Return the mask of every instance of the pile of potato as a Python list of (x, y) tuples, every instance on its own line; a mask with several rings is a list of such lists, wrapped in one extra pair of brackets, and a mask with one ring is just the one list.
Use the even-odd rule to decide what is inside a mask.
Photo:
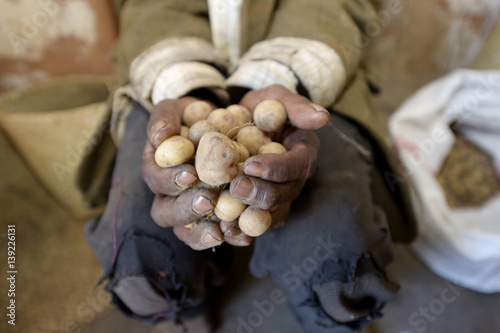
[(282, 130), (287, 119), (287, 115), (285, 109), (281, 103), (275, 100), (267, 100), (260, 103), (254, 111), (253, 118), (251, 112), (246, 108), (240, 105), (232, 105), (226, 108), (220, 108), (212, 111), (210, 105), (202, 101), (197, 101), (190, 104), (185, 108), (182, 121), (183, 125), (180, 135), (171, 137), (160, 144), (155, 152), (155, 160), (160, 167), (172, 167), (185, 163), (193, 163), (194, 157), (194, 165), (200, 181), (193, 186), (200, 187), (209, 187), (219, 191), (218, 199), (213, 213), (222, 221), (233, 221), (238, 220), (239, 228), (246, 234), (253, 237), (261, 235), (268, 229), (271, 223), (271, 215), (269, 211), (247, 206), (233, 197), (227, 188), (228, 183), (237, 176), (243, 173), (242, 168), (246, 160), (250, 157), (258, 154), (271, 153), (280, 154), (287, 151), (280, 143), (271, 141), (271, 133)]

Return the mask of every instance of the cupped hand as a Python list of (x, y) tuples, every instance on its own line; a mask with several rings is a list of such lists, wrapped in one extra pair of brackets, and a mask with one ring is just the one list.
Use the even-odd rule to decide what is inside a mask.
[(325, 108), (317, 104), (315, 104), (305, 97), (292, 92), (284, 87), (279, 85), (272, 85), (272, 86), (259, 90), (252, 90), (245, 94), (239, 103), (246, 107), (253, 112), (253, 111), (259, 103), (265, 100), (276, 100), (281, 102), (285, 107), (291, 126), (305, 130), (316, 130), (326, 126), (330, 119), (330, 114)]
[[(147, 129), (148, 139), (143, 152), (142, 176), (149, 188), (154, 192), (155, 196), (151, 210), (151, 215), (156, 224), (162, 227), (172, 227), (174, 232), (179, 239), (195, 250), (202, 250), (219, 245), (224, 241), (236, 246), (245, 246), (251, 244), (252, 238), (224, 225), (215, 222), (210, 219), (217, 200), (218, 191), (209, 188), (194, 186), (198, 180), (196, 171), (194, 166), (186, 163), (175, 167), (167, 168), (159, 167), (154, 158), (155, 151), (159, 144), (171, 136), (180, 134), (182, 122), (182, 115), (185, 107), (198, 99), (191, 97), (186, 97), (175, 100), (165, 100), (156, 105), (152, 110)], [(202, 221), (194, 224), (191, 228), (184, 227), (195, 221)]]
[(327, 110), (304, 97), (294, 93), (281, 86), (274, 85), (265, 89), (250, 91), (242, 99), (239, 103), (252, 111), (262, 101), (272, 99), (280, 101), (284, 105), (290, 123), (279, 133), (272, 134), (280, 139), (287, 150), (284, 154), (264, 154), (256, 155), (246, 160), (243, 168), (244, 174), (237, 177), (231, 181), (230, 190), (231, 194), (243, 203), (263, 209), (272, 209), (272, 227), (281, 227), (287, 219), (291, 201), (297, 198), (308, 179), (314, 176), (319, 145), (319, 141), (313, 130), (321, 128), (327, 124), (330, 119), (330, 115)]
[[(220, 244), (224, 241), (236, 246), (247, 246), (252, 242), (252, 238), (242, 233), (236, 221), (218, 221), (213, 214), (219, 191), (208, 187), (196, 186), (198, 180), (196, 171), (193, 165), (188, 163), (170, 168), (160, 168), (153, 159), (157, 146), (166, 139), (181, 132), (183, 109), (198, 98), (185, 97), (175, 100), (164, 100), (152, 109), (147, 131), (149, 139), (143, 151), (143, 177), (148, 186), (156, 194), (151, 210), (151, 216), (158, 225), (164, 227), (172, 227), (174, 232), (179, 239), (195, 250), (203, 250)], [(244, 203), (264, 209), (270, 209), (272, 216), (272, 227), (282, 226), (287, 218), (291, 203), (300, 193), (306, 181), (314, 174), (319, 143), (318, 139), (312, 130), (325, 126), (330, 118), (329, 113), (322, 107), (312, 103), (305, 97), (295, 94), (280, 86), (272, 86), (265, 89), (248, 92), (239, 103), (253, 111), (261, 101), (272, 99), (278, 100), (284, 105), (290, 122), (282, 132), (273, 134), (281, 141), (288, 151), (282, 155), (266, 154), (254, 156), (246, 161), (244, 167), (244, 174), (234, 179), (230, 185), (231, 194)], [(187, 228), (193, 221), (199, 221)]]

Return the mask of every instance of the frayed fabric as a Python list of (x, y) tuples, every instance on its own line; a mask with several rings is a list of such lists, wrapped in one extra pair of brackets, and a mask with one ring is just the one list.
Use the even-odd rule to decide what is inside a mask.
[[(255, 239), (254, 251), (250, 264), (251, 273), (259, 277), (270, 274), (286, 293), (290, 308), (306, 332), (317, 333), (345, 332), (359, 329), (381, 315), (384, 304), (399, 288), (385, 276), (385, 267), (392, 261), (390, 235), (384, 212), (373, 204), (369, 175), (373, 167), (371, 145), (351, 122), (333, 114), (330, 124), (317, 132), (321, 144), (315, 177), (309, 181), (299, 198), (293, 202), (289, 219), (282, 228), (269, 230), (263, 235)], [(215, 289), (223, 284), (229, 271), (233, 255), (231, 246), (223, 244), (214, 251), (195, 251), (177, 239), (171, 228), (162, 228), (156, 225), (149, 215), (154, 196), (141, 177), (142, 150), (147, 139), (146, 130), (149, 114), (139, 106), (130, 115), (117, 158), (113, 176), (114, 184), (110, 191), (108, 205), (103, 215), (89, 222), (86, 229), (87, 239), (104, 271), (103, 279), (115, 305), (125, 314), (151, 324), (164, 318), (181, 325), (183, 318), (203, 307)]]
[(392, 261), (391, 246), (384, 212), (373, 204), (370, 182), (370, 172), (373, 167), (371, 146), (353, 124), (333, 114), (329, 125), (317, 133), (321, 143), (316, 174), (304, 189), (301, 195), (293, 204), (289, 219), (283, 228), (270, 230), (255, 240), (255, 248), (251, 263), (251, 273), (260, 277), (270, 274), (286, 293), (292, 310), (306, 332), (342, 332), (360, 329), (373, 319), (380, 317), (384, 304), (398, 289), (398, 285), (390, 281), (384, 274), (385, 267)]
[(106, 282), (106, 289), (111, 293), (113, 303), (125, 314), (151, 324), (162, 319), (167, 319), (175, 323), (181, 323), (184, 316), (202, 307), (215, 287), (220, 286), (225, 280), (230, 268), (233, 254), (230, 246), (226, 244), (218, 247), (216, 251), (194, 251), (178, 239), (170, 228), (162, 228), (156, 225), (149, 214), (154, 196), (141, 177), (142, 151), (147, 138), (145, 131), (150, 114), (138, 105), (131, 114), (128, 121), (129, 129), (125, 134), (117, 157), (113, 176), (114, 182), (109, 194), (108, 205), (103, 215), (92, 220), (86, 225), (86, 237), (104, 271), (104, 275), (101, 280)]

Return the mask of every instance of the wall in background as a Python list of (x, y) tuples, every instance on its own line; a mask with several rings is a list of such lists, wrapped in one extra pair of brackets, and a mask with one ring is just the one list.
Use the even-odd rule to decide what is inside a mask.
[(117, 34), (117, 27), (116, 20), (112, 7), (112, 0), (0, 0), (0, 93), (10, 89), (24, 87), (51, 77), (62, 76), (70, 74), (85, 74), (108, 75), (112, 70), (110, 54), (110, 50)]

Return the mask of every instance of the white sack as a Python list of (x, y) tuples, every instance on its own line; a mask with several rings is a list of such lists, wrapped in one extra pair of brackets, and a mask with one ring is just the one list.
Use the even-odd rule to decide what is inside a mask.
[(500, 292), (500, 195), (497, 195), (481, 206), (474, 208), (452, 208), (447, 205), (445, 195), (436, 177), (455, 140), (449, 125), (455, 122), (461, 135), (483, 149), (493, 157), (496, 172), (500, 176), (500, 71), (485, 71), (458, 70), (425, 86), (405, 102), (389, 120), (390, 132), (406, 171), (406, 176), (412, 188), (412, 199), (417, 217), (419, 234), (413, 245), (415, 252), (436, 274), (468, 288), (483, 292)]

